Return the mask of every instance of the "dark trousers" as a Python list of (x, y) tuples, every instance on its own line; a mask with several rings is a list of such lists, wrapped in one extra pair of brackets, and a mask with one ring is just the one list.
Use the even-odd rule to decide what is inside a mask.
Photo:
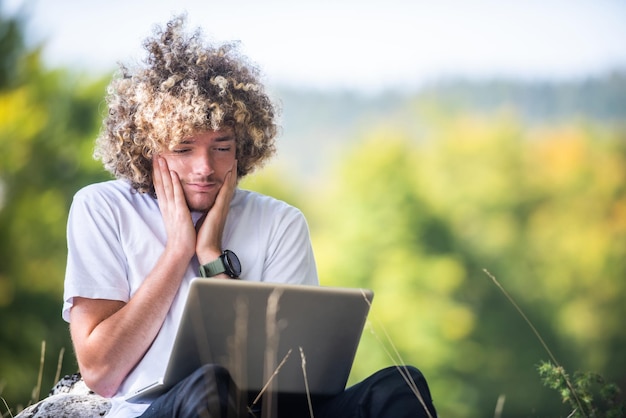
[[(152, 403), (141, 418), (164, 417), (246, 418), (311, 418), (309, 402), (306, 395), (277, 395), (270, 400), (266, 398), (265, 405), (251, 405), (249, 397), (239, 392), (225, 369), (219, 366), (207, 365), (199, 369)], [(337, 395), (329, 397), (312, 397), (311, 402), (314, 418), (398, 418), (437, 417), (427, 383), (420, 371), (413, 367), (390, 367), (380, 371)]]

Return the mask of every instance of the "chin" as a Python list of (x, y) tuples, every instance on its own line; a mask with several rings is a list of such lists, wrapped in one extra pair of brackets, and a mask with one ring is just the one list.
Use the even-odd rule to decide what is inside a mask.
[(203, 213), (207, 212), (213, 207), (214, 203), (214, 201), (210, 202), (187, 202), (189, 207), (190, 211), (197, 212), (203, 212)]
[(190, 195), (186, 194), (185, 199), (188, 207), (190, 211), (197, 212), (208, 212), (213, 206), (216, 200), (216, 196), (210, 196), (206, 194), (194, 194)]

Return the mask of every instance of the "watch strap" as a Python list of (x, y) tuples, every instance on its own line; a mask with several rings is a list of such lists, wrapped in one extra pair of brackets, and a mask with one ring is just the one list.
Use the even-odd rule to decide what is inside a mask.
[(215, 260), (200, 266), (200, 272), (202, 277), (212, 277), (225, 272), (227, 267), (224, 264), (223, 257), (221, 256)]

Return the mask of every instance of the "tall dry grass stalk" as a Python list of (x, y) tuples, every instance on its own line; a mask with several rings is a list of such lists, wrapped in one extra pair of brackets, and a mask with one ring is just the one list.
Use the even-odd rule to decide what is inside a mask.
[(303, 372), (303, 376), (305, 385), (305, 388), (309, 410), (310, 418), (314, 418), (312, 403), (308, 384), (308, 380), (306, 370), (306, 359), (302, 347), (299, 347), (299, 349), (301, 357), (301, 364)]
[(12, 414), (10, 409), (6, 401), (3, 397), (0, 397), (4, 405), (7, 412), (2, 414), (1, 416), (4, 417), (8, 416), (12, 418), (13, 418), (13, 414)]
[[(40, 361), (37, 382), (31, 393), (31, 398), (27, 404), (29, 406), (36, 403), (40, 400), (42, 384), (43, 384), (43, 373), (45, 361), (46, 347), (46, 342), (44, 339), (41, 344)], [(65, 349), (62, 347), (59, 353), (56, 372), (54, 379), (53, 385), (59, 381), (63, 362)], [(2, 417), (14, 417), (9, 406), (4, 398), (0, 397), (5, 408), (6, 412), (0, 415)], [(23, 408), (20, 406), (17, 411), (19, 413)]]
[(265, 380), (269, 383), (268, 389), (263, 393), (262, 418), (272, 418), (275, 411), (273, 411), (273, 405), (276, 401), (277, 395), (276, 391), (272, 390), (273, 379), (277, 372), (276, 362), (278, 354), (279, 336), (279, 332), (277, 320), (277, 315), (279, 308), (279, 302), (282, 295), (282, 290), (276, 289), (269, 295), (266, 316), (266, 324), (267, 344), (265, 354), (265, 364), (264, 369), (266, 376)]
[(273, 380), (279, 373), (281, 368), (285, 363), (289, 357), (293, 349), (289, 349), (287, 353), (279, 364), (267, 380), (265, 384), (248, 409), (252, 413), (252, 407), (255, 406), (267, 391), (270, 386), (273, 382)]
[(503, 393), (498, 397), (494, 413), (494, 418), (501, 418), (504, 407), (506, 397)]
[(45, 359), (46, 345), (46, 340), (42, 341), (40, 360), (40, 366), (38, 375), (37, 384), (33, 390), (31, 402), (36, 402), (40, 398), (41, 384), (42, 386), (43, 371)]
[[(247, 355), (246, 355), (248, 344), (247, 338), (248, 334), (248, 317), (249, 311), (248, 302), (240, 295), (235, 302), (235, 319), (234, 340), (232, 343), (231, 351), (235, 353), (232, 362), (229, 366), (229, 370), (232, 371), (233, 375), (237, 376), (238, 382), (242, 382), (245, 386), (247, 382)], [(237, 406), (242, 404), (244, 394), (237, 390)]]
[[(386, 345), (380, 338), (371, 325), (371, 318), (368, 322), (368, 327), (370, 331), (375, 337), (383, 349), (416, 397), (419, 401), (429, 418), (433, 418), (427, 407), (422, 395), (417, 385), (408, 371), (406, 365), (384, 326), (378, 322), (375, 324), (383, 331), (387, 344), (393, 349), (393, 355)], [(371, 303), (363, 291), (363, 297), (367, 304), (371, 307)]]
[(520, 307), (499, 282), (494, 275), (493, 275), (486, 269), (482, 269), (486, 274), (500, 290), (521, 316), (528, 325), (547, 353), (552, 362), (556, 365), (573, 397), (580, 411), (584, 411), (581, 401), (568, 376), (565, 372), (565, 370), (560, 364), (538, 331)]
[(54, 380), (54, 384), (60, 380), (62, 365), (64, 357), (65, 348), (63, 347), (62, 347), (59, 353), (59, 355), (57, 363), (57, 367), (55, 376)]

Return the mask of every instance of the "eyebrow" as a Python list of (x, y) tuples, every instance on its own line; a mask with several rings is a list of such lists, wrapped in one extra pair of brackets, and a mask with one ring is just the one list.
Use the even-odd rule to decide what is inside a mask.
[[(214, 142), (224, 142), (235, 141), (235, 137), (234, 134), (225, 134), (223, 135), (218, 137), (214, 139)], [(178, 143), (181, 144), (192, 144), (196, 142), (194, 139), (190, 138), (182, 140)]]
[(224, 142), (233, 141), (235, 140), (235, 136), (232, 134), (225, 134), (225, 135), (218, 137), (215, 140), (215, 142)]

